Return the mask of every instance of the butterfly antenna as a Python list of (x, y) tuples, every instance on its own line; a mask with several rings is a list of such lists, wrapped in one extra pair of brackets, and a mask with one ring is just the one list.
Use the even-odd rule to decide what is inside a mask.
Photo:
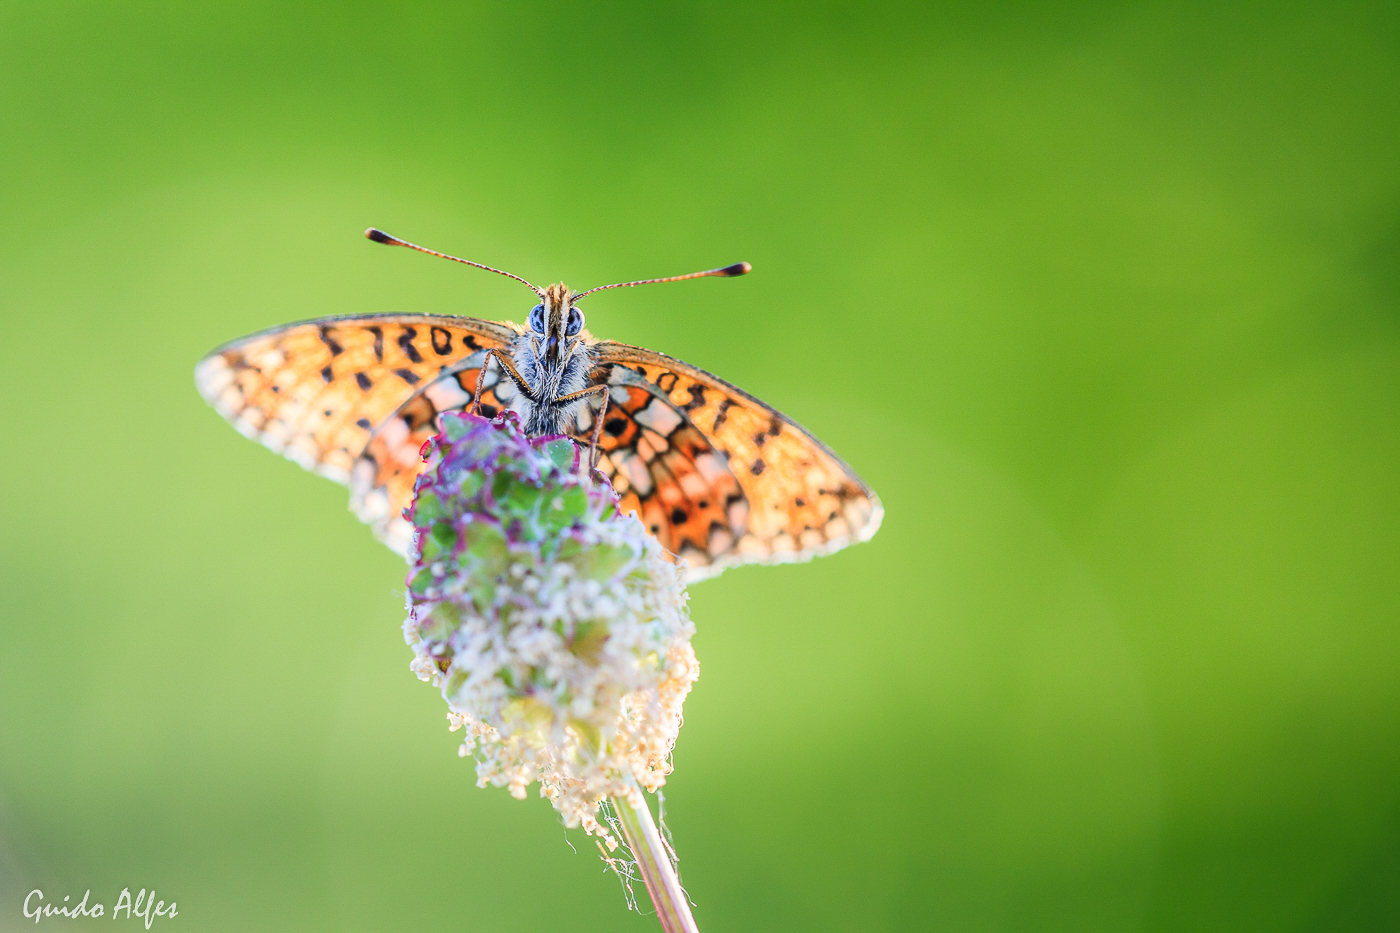
[(478, 268), (497, 273), (523, 283), (539, 296), (544, 298), (544, 292), (521, 277), (499, 269), (432, 250), (392, 236), (379, 229), (371, 227), (365, 230), (365, 236), (376, 243), (406, 247), (420, 252), (454, 261)]
[(740, 262), (725, 267), (682, 275), (633, 281), (595, 287), (575, 296), (575, 301), (595, 292), (609, 289), (659, 283), (679, 281), (704, 277), (733, 277), (747, 274), (752, 270), (752, 266), (746, 262)]

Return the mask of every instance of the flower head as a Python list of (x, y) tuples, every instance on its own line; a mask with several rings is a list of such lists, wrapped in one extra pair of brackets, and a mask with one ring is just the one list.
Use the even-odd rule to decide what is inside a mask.
[(467, 730), (460, 754), (476, 756), (478, 785), (507, 786), (518, 799), (535, 780), (569, 826), (582, 825), (612, 846), (617, 843), (595, 817), (602, 798), (627, 794), (632, 781), (654, 792), (671, 772), (670, 755), (681, 724), (682, 704), (698, 674), (681, 572), (635, 516), (619, 514), (612, 488), (580, 475), (578, 447), (566, 437), (526, 438), (510, 411), (492, 420), (466, 414), (446, 413), (408, 516), (416, 529), (404, 635), (416, 654), (411, 669), (443, 691), (452, 728)]

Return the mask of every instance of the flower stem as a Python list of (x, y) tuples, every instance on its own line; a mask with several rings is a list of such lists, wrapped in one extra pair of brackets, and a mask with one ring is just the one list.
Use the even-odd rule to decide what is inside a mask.
[(628, 846), (633, 854), (665, 933), (699, 933), (688, 902), (641, 790), (629, 776), (630, 794), (615, 799), (615, 806)]

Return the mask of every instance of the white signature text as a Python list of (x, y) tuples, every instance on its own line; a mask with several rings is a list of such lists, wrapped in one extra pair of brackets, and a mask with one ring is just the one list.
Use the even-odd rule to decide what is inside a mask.
[[(106, 914), (103, 903), (89, 903), (91, 892), (87, 890), (81, 900), (70, 904), (71, 896), (65, 896), (62, 902), (52, 901), (46, 902), (42, 890), (36, 888), (26, 897), (23, 907), (24, 917), (33, 919), (35, 923), (47, 917), (60, 916), (71, 918), (102, 917)], [(119, 918), (143, 920), (148, 931), (156, 918), (173, 918), (177, 916), (176, 902), (157, 901), (155, 891), (141, 888), (133, 901), (129, 888), (123, 888), (111, 912), (112, 919)]]

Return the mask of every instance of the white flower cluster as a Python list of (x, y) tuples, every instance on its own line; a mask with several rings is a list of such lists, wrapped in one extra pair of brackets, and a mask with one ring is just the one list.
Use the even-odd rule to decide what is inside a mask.
[[(404, 636), (415, 653), (412, 671), (440, 688), (448, 704), (451, 728), (467, 730), (459, 754), (476, 756), (478, 786), (505, 786), (518, 799), (535, 780), (570, 827), (581, 825), (613, 848), (618, 842), (596, 818), (602, 798), (627, 794), (631, 781), (654, 792), (671, 772), (670, 756), (681, 725), (683, 703), (698, 675), (681, 569), (667, 560), (660, 545), (634, 516), (619, 516), (614, 509), (590, 510), (553, 540), (514, 540), (509, 521), (495, 522), (489, 497), (478, 496), (466, 513), (451, 516), (467, 546), (458, 545), (458, 553), (498, 549), (489, 575), (480, 562), (464, 562), (471, 572), (444, 572), (440, 562), (429, 566), (434, 584), (410, 588)], [(551, 494), (551, 460), (539, 449), (545, 499)]]

